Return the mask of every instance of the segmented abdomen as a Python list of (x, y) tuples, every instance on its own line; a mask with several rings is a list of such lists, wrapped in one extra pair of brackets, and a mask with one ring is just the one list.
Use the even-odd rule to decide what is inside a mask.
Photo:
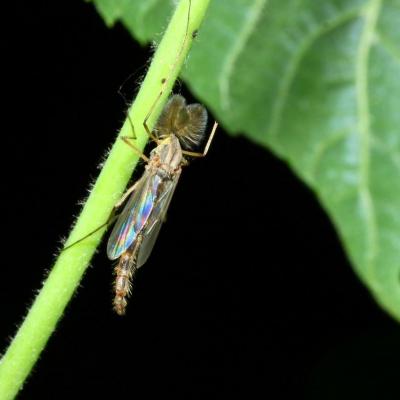
[(124, 252), (121, 256), (118, 263), (115, 268), (115, 274), (116, 276), (114, 285), (115, 295), (113, 305), (114, 303), (114, 309), (117, 314), (121, 315), (125, 314), (127, 302), (126, 298), (130, 296), (132, 287), (132, 278), (136, 270), (136, 265), (138, 249), (139, 249), (142, 237), (139, 235), (136, 241), (131, 248)]

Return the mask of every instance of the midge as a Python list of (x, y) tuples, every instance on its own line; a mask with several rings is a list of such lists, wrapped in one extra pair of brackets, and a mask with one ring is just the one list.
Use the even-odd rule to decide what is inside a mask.
[(133, 275), (147, 260), (154, 245), (181, 173), (182, 167), (188, 163), (184, 156), (197, 157), (206, 156), (218, 124), (215, 122), (203, 152), (199, 153), (192, 151), (203, 142), (207, 120), (207, 111), (202, 105), (198, 104), (187, 105), (185, 99), (179, 95), (173, 95), (167, 103), (151, 135), (158, 145), (151, 151), (149, 158), (145, 156), (130, 142), (129, 138), (125, 137), (121, 138), (145, 159), (147, 163), (143, 175), (135, 184), (130, 187), (114, 208), (119, 207), (129, 198), (123, 210), (119, 216), (108, 241), (107, 254), (110, 260), (118, 260), (115, 270), (115, 288), (114, 309), (120, 316), (125, 314), (127, 299), (131, 293)]
[[(153, 131), (148, 128), (147, 122), (162, 94), (165, 86), (169, 80), (169, 75), (161, 81), (162, 87), (158, 96), (149, 111), (143, 123), (146, 132), (157, 144), (148, 157), (142, 154), (131, 142), (126, 136), (121, 138), (138, 153), (146, 162), (146, 167), (142, 176), (134, 185), (130, 187), (114, 208), (118, 208), (129, 197), (123, 210), (119, 216), (108, 241), (107, 254), (110, 260), (118, 260), (115, 270), (114, 297), (114, 309), (120, 316), (126, 313), (127, 298), (131, 293), (133, 276), (136, 270), (144, 264), (151, 253), (181, 173), (182, 167), (188, 163), (184, 156), (197, 157), (202, 157), (206, 155), (216, 130), (217, 122), (213, 127), (203, 152), (199, 153), (194, 151), (203, 142), (207, 120), (207, 111), (202, 105), (198, 104), (187, 105), (185, 99), (179, 95), (171, 96), (160, 116)], [(189, 23), (191, 11), (191, 0), (188, 0), (188, 9), (186, 29), (182, 46), (170, 71), (172, 73), (188, 40), (196, 36), (197, 31), (189, 33)], [(131, 121), (133, 132), (134, 128)]]
[[(197, 36), (197, 30), (189, 33), (189, 25), (191, 10), (191, 0), (188, 0), (188, 11), (186, 28), (182, 45), (175, 62), (171, 67), (169, 74), (161, 80), (161, 89), (158, 95), (143, 122), (144, 127), (148, 135), (157, 145), (150, 153), (149, 158), (136, 148), (129, 137), (121, 137), (146, 163), (145, 171), (140, 179), (130, 187), (114, 207), (114, 211), (106, 223), (69, 246), (65, 247), (63, 251), (82, 241), (114, 220), (114, 212), (126, 202), (125, 206), (119, 215), (108, 241), (107, 252), (109, 260), (118, 260), (115, 270), (114, 296), (113, 309), (120, 315), (125, 315), (127, 301), (132, 289), (132, 279), (137, 269), (145, 263), (151, 253), (181, 173), (182, 167), (188, 163), (185, 156), (194, 157), (204, 157), (207, 153), (218, 124), (214, 124), (203, 152), (193, 151), (203, 142), (207, 120), (207, 111), (202, 105), (198, 104), (187, 105), (185, 99), (179, 95), (174, 95), (170, 97), (159, 118), (153, 131), (148, 128), (147, 122), (155, 107), (161, 97), (182, 52), (189, 39)], [(134, 134), (134, 125), (128, 116)]]

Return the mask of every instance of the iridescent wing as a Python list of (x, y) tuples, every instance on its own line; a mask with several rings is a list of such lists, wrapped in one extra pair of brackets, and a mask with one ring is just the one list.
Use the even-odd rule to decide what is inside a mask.
[(117, 259), (122, 253), (128, 249), (146, 224), (148, 219), (151, 214), (156, 202), (159, 185), (161, 184), (162, 178), (158, 175), (151, 172), (145, 171), (134, 192), (133, 192), (118, 219), (108, 240), (107, 251), (108, 258), (112, 260)]
[(164, 186), (161, 193), (158, 198), (146, 225), (143, 230), (143, 240), (138, 253), (137, 264), (137, 268), (141, 267), (147, 260), (153, 248), (159, 233), (161, 226), (165, 219), (168, 208), (180, 176), (180, 172), (175, 174), (173, 178), (174, 179), (162, 182)]

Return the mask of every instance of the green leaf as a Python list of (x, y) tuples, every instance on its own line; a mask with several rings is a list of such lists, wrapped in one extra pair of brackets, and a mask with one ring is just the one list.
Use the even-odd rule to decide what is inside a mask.
[[(270, 149), (289, 164), (298, 175), (313, 189), (332, 219), (357, 273), (384, 309), (400, 321), (400, 0), (269, 0), (214, 0), (188, 61), (183, 76), (193, 92), (211, 108), (220, 122), (233, 134), (241, 133)], [(118, 18), (142, 43), (157, 36), (172, 9), (172, 3), (165, 0), (132, 0)], [(106, 20), (114, 18), (116, 13), (111, 10)], [(107, 2), (98, 0), (96, 4)]]

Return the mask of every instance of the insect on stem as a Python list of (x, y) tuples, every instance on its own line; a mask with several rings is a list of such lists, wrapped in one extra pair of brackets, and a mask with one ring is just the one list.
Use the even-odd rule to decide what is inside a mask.
[(136, 139), (133, 122), (127, 115), (132, 129), (133, 137), (123, 136), (119, 137), (146, 162), (145, 169), (141, 178), (134, 183), (114, 206), (115, 211), (125, 202), (123, 210), (118, 216), (108, 241), (107, 248), (107, 255), (110, 260), (116, 260), (114, 289), (115, 293), (114, 302), (114, 309), (118, 315), (125, 315), (127, 300), (131, 293), (133, 278), (137, 269), (141, 267), (147, 260), (153, 248), (182, 171), (182, 167), (188, 164), (186, 157), (203, 157), (207, 154), (215, 133), (218, 124), (215, 122), (203, 151), (199, 152), (195, 151), (204, 142), (207, 123), (207, 110), (200, 104), (187, 104), (185, 99), (180, 95), (172, 95), (169, 99), (152, 131), (148, 128), (147, 123), (163, 93), (173, 71), (176, 67), (189, 36), (197, 36), (197, 30), (189, 35), (189, 27), (191, 4), (191, 0), (188, 0), (188, 11), (187, 24), (182, 46), (167, 77), (162, 79), (160, 92), (151, 106), (142, 124), (149, 136), (157, 144), (148, 157), (131, 141)]
[[(217, 127), (215, 123), (203, 152), (192, 151), (203, 141), (207, 120), (207, 113), (204, 107), (199, 104), (187, 105), (185, 99), (179, 95), (173, 95), (168, 101), (157, 122), (156, 127), (152, 131), (148, 126), (148, 121), (165, 90), (166, 86), (176, 67), (190, 37), (195, 38), (199, 32), (196, 30), (189, 34), (191, 7), (191, 0), (188, 0), (187, 24), (182, 45), (179, 51), (167, 77), (161, 79), (161, 88), (159, 93), (144, 119), (143, 126), (148, 135), (157, 145), (151, 152), (149, 157), (140, 154), (143, 159), (147, 161), (145, 171), (140, 179), (135, 183), (135, 187), (128, 190), (131, 194), (113, 229), (108, 242), (107, 251), (108, 259), (117, 260), (115, 286), (114, 310), (120, 315), (124, 315), (127, 302), (126, 298), (131, 294), (131, 281), (137, 269), (145, 263), (151, 252), (164, 219), (182, 170), (182, 166), (187, 165), (187, 161), (183, 156), (198, 157), (204, 157), (207, 153), (214, 136)], [(137, 153), (136, 147), (125, 136), (123, 140)], [(133, 124), (130, 120), (133, 131)]]
[(207, 120), (207, 112), (201, 104), (186, 104), (186, 100), (181, 95), (173, 95), (167, 103), (156, 125), (154, 132), (158, 139), (159, 143), (150, 153), (149, 161), (142, 176), (135, 184), (133, 188), (127, 189), (131, 194), (112, 231), (107, 246), (107, 255), (110, 260), (117, 260), (115, 286), (114, 310), (120, 315), (125, 314), (125, 310), (131, 290), (131, 280), (136, 270), (146, 262), (152, 250), (164, 219), (182, 170), (187, 161), (184, 157), (185, 152), (190, 156), (204, 156), (207, 152), (215, 133), (217, 124), (215, 123), (203, 153), (197, 153), (189, 150), (197, 147), (203, 141)]

